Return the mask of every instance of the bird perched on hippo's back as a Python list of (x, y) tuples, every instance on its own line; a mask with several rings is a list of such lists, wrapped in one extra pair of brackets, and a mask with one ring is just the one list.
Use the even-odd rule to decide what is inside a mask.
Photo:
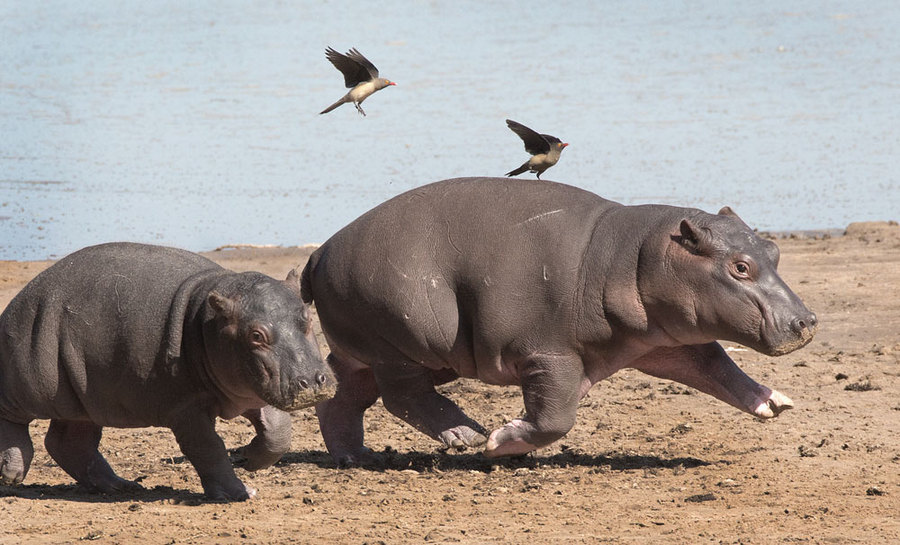
[(354, 104), (360, 115), (366, 115), (360, 104), (372, 94), (388, 86), (396, 85), (396, 83), (384, 78), (380, 78), (378, 69), (355, 48), (350, 49), (346, 55), (340, 53), (329, 46), (326, 50), (326, 57), (344, 76), (346, 87), (351, 90), (336, 102), (324, 110), (320, 114), (328, 113), (343, 104), (349, 102)]
[(515, 176), (529, 170), (536, 173), (538, 180), (543, 172), (557, 163), (561, 155), (562, 150), (568, 145), (555, 136), (539, 133), (513, 120), (507, 119), (506, 122), (509, 128), (523, 140), (526, 151), (533, 156), (518, 168), (508, 172), (505, 176)]

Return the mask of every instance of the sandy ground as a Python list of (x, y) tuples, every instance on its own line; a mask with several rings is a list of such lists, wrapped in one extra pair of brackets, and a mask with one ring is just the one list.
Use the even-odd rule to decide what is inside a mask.
[[(900, 244), (900, 228), (895, 223), (851, 224), (844, 236), (780, 239), (783, 277), (820, 317), (820, 332), (808, 347), (775, 360), (734, 346), (733, 356), (752, 377), (791, 396), (797, 407), (768, 422), (758, 421), (706, 395), (626, 369), (595, 387), (582, 402), (576, 426), (562, 441), (526, 457), (490, 462), (478, 453), (442, 452), (434, 442), (391, 417), (379, 403), (366, 414), (367, 441), (380, 455), (378, 468), (337, 470), (327, 456), (311, 409), (295, 413), (293, 449), (276, 467), (254, 473), (238, 470), (239, 476), (260, 491), (253, 501), (231, 504), (205, 503), (198, 478), (167, 429), (107, 430), (100, 447), (120, 476), (141, 480), (146, 492), (109, 496), (86, 494), (47, 456), (41, 441), (47, 422), (36, 422), (31, 427), (37, 453), (24, 486), (0, 488), (0, 543), (219, 543), (587, 543), (900, 543)], [(492, 429), (521, 412), (520, 391), (460, 380), (443, 389), (473, 417)], [(258, 270), (280, 277), (305, 260), (310, 248), (221, 250), (207, 255), (234, 270)], [(0, 306), (49, 263), (0, 262)], [(230, 449), (246, 443), (252, 436), (246, 420), (222, 421), (217, 426)]]

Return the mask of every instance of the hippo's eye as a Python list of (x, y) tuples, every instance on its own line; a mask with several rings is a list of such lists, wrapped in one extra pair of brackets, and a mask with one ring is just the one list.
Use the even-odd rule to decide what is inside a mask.
[(742, 261), (737, 261), (732, 263), (732, 273), (736, 278), (743, 279), (749, 279), (752, 273), (752, 269), (750, 265), (746, 262)]
[(250, 331), (248, 338), (251, 344), (258, 345), (267, 344), (267, 337), (264, 331), (258, 329), (254, 329)]

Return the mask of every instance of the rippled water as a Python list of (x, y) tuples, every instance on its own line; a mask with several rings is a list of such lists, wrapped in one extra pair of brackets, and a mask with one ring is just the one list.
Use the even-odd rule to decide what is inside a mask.
[[(294, 245), (322, 241), (364, 211), (401, 191), (435, 180), (466, 175), (502, 175), (528, 158), (519, 139), (504, 126), (507, 117), (572, 143), (544, 178), (574, 184), (625, 203), (660, 202), (715, 210), (728, 203), (751, 225), (768, 230), (835, 228), (860, 219), (900, 219), (900, 10), (890, 1), (847, 2), (408, 2), (388, 0), (381, 2), (0, 2), (0, 260), (58, 257), (83, 246), (109, 240), (136, 240), (203, 250), (231, 243)], [(345, 93), (341, 76), (323, 57), (327, 45), (343, 50), (356, 46), (397, 84), (366, 101), (364, 119), (348, 104), (322, 117), (317, 113)]]

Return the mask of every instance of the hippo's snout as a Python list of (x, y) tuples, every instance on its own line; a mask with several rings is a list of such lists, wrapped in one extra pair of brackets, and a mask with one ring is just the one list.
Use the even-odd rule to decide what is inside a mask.
[(291, 411), (311, 406), (334, 396), (336, 392), (337, 382), (329, 368), (328, 372), (320, 371), (308, 378), (301, 377), (289, 383), (283, 403), (276, 405), (280, 410)]
[(794, 332), (802, 337), (803, 336), (808, 333), (811, 339), (816, 330), (818, 322), (815, 314), (809, 311), (806, 315), (795, 317), (791, 322), (791, 328)]
[(790, 336), (777, 344), (761, 351), (770, 356), (779, 356), (787, 354), (805, 346), (812, 340), (817, 330), (818, 323), (815, 314), (810, 312), (802, 317), (797, 317), (791, 320), (790, 325)]
[[(325, 373), (319, 373), (315, 375), (314, 384), (314, 388), (320, 388), (324, 386), (328, 380)], [(310, 388), (310, 382), (305, 379), (300, 379), (297, 383), (300, 390), (305, 390)]]

